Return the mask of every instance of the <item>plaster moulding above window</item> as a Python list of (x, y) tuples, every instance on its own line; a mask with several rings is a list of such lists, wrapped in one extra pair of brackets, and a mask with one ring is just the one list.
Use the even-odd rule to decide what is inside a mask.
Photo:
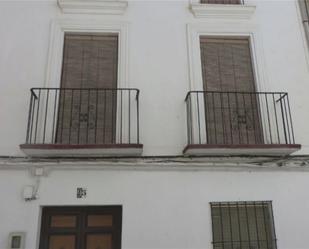
[(190, 9), (193, 14), (196, 18), (210, 18), (237, 19), (250, 19), (253, 15), (255, 11), (256, 7), (257, 6), (249, 5), (243, 5), (221, 4), (202, 4), (198, 2), (194, 1), (190, 4)]
[(112, 0), (86, 0), (88, 1), (82, 0), (58, 0), (58, 4), (61, 9), (63, 13), (74, 14), (100, 14), (121, 15), (126, 11), (128, 5), (128, 1)]

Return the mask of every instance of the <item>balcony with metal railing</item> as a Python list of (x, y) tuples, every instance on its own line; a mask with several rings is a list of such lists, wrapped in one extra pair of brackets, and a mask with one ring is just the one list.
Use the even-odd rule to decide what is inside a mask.
[(301, 145), (295, 143), (294, 133), (292, 119), (288, 94), (284, 92), (222, 92), (200, 91), (191, 91), (186, 95), (187, 123), (187, 145), (183, 152), (186, 156), (225, 155), (261, 155), (278, 156), (290, 154), (300, 149)]
[(94, 156), (98, 157), (103, 156), (137, 156), (141, 155), (143, 146), (139, 140), (139, 90), (131, 88), (106, 89), (102, 88), (31, 88), (30, 103), (28, 118), (26, 142), (19, 147), (29, 156), (68, 157), (77, 157), (82, 156), (89, 157)]

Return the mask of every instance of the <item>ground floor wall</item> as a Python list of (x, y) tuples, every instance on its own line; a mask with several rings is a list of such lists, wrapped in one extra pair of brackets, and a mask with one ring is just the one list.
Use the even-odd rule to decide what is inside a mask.
[[(123, 209), (122, 230), (122, 249), (182, 249), (186, 248), (195, 249), (212, 249), (212, 230), (211, 223), (210, 202), (221, 201), (249, 201), (272, 200), (274, 219), (279, 249), (307, 249), (309, 244), (309, 197), (308, 193), (309, 185), (309, 172), (275, 170), (271, 171), (258, 170), (218, 171), (214, 168), (206, 170), (107, 170), (58, 170), (50, 170), (46, 176), (41, 177), (38, 192), (39, 199), (28, 202), (24, 201), (22, 193), (25, 186), (35, 184), (36, 178), (27, 170), (0, 170), (0, 249), (7, 248), (9, 232), (26, 231), (26, 249), (38, 249), (41, 210), (43, 206), (86, 205), (122, 205)], [(79, 186), (87, 189), (87, 198), (77, 199), (76, 190)]]

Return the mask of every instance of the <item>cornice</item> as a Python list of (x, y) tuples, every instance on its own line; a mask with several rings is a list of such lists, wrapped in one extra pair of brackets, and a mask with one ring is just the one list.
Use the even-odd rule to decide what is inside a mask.
[(82, 0), (58, 0), (58, 6), (59, 6), (63, 13), (70, 14), (100, 14), (119, 15), (123, 15), (127, 9), (128, 3), (127, 1), (113, 0), (86, 0), (88, 1)]
[(243, 5), (221, 4), (209, 4), (191, 3), (190, 9), (196, 18), (212, 18), (219, 19), (217, 18), (228, 19), (250, 19), (253, 15), (255, 11), (256, 7), (252, 5)]
[(0, 170), (32, 170), (36, 168), (43, 168), (45, 172), (57, 170), (102, 170), (121, 171), (125, 170), (142, 171), (240, 171), (244, 172), (259, 171), (296, 171), (294, 172), (304, 171), (309, 172), (309, 156), (290, 156), (288, 157), (196, 157), (192, 158), (180, 157), (157, 157), (145, 158), (141, 157), (137, 158), (99, 158), (95, 159), (91, 158), (83, 158), (77, 159), (69, 158), (65, 159), (31, 158), (0, 158)]

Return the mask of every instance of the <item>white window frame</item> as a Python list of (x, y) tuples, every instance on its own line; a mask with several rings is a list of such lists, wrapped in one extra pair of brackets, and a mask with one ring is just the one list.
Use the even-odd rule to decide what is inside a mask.
[(303, 18), (301, 12), (302, 11), (301, 9), (300, 0), (296, 0), (298, 1), (295, 1), (295, 6), (298, 18), (298, 21), (301, 33), (302, 41), (304, 49), (305, 58), (307, 65), (307, 70), (309, 70), (309, 42), (306, 36), (305, 29), (303, 21)]
[(226, 24), (208, 24), (187, 24), (188, 53), (189, 65), (189, 76), (190, 86), (189, 88), (191, 91), (196, 90), (203, 90), (202, 67), (201, 61), (200, 46), (200, 36), (233, 37), (244, 37), (249, 38), (250, 42), (252, 65), (254, 74), (256, 89), (258, 91), (267, 91), (268, 82), (265, 69), (266, 65), (260, 35), (257, 30), (255, 26)]
[(60, 87), (61, 81), (61, 72), (62, 68), (64, 36), (66, 32), (77, 33), (114, 33), (118, 34), (118, 64), (117, 87), (122, 88), (128, 87), (128, 23), (117, 23), (115, 22), (109, 23), (100, 19), (57, 19), (52, 22), (49, 49), (48, 62), (46, 72), (46, 78), (45, 87)]
[[(257, 92), (261, 91), (265, 92), (270, 91), (266, 73), (266, 66), (262, 44), (262, 40), (256, 26), (254, 25), (239, 23), (230, 23), (220, 22), (222, 23), (213, 24), (201, 23), (187, 24), (187, 37), (188, 49), (189, 71), (189, 91), (203, 91), (202, 65), (201, 60), (200, 40), (200, 36), (231, 37), (242, 37), (249, 38), (250, 44), (252, 65), (256, 90)], [(201, 137), (207, 138), (206, 131), (205, 124), (201, 123), (199, 128), (192, 124), (193, 136), (197, 137), (198, 130), (202, 131)], [(201, 100), (197, 106), (192, 108), (199, 108), (201, 114), (200, 119), (204, 121), (204, 106)], [(192, 112), (192, 116), (193, 120), (197, 120), (196, 113)], [(206, 141), (201, 141), (202, 143), (206, 143)]]
[[(46, 72), (46, 80), (43, 87), (50, 88), (61, 88), (61, 76), (63, 60), (64, 37), (66, 33), (97, 33), (101, 34), (108, 33), (113, 33), (118, 34), (118, 65), (117, 88), (129, 88), (128, 79), (129, 79), (128, 70), (128, 23), (122, 22), (107, 22), (97, 18), (93, 19), (77, 18), (69, 19), (57, 19), (52, 21), (50, 39), (48, 60)], [(126, 128), (121, 133), (120, 131), (121, 127), (126, 127), (129, 121), (127, 115), (122, 116), (122, 120), (120, 117), (122, 115), (120, 105), (120, 100), (117, 100), (116, 127), (116, 143), (120, 142), (120, 132), (123, 140), (126, 141), (128, 137), (128, 132)], [(122, 125), (120, 124), (120, 120), (122, 121)]]

